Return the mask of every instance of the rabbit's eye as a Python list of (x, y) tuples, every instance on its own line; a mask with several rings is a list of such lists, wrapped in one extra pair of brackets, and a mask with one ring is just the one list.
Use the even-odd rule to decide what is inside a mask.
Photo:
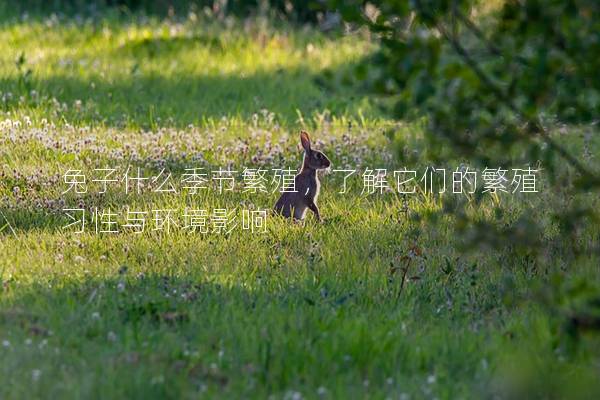
[(316, 157), (317, 159), (321, 159), (322, 157), (323, 156), (319, 153), (317, 153)]

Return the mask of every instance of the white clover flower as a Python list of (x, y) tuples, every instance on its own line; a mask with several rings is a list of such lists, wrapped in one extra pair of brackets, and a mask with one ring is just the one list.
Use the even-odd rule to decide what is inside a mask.
[(32, 370), (32, 380), (34, 381), (38, 381), (41, 376), (41, 371), (39, 369), (36, 369)]

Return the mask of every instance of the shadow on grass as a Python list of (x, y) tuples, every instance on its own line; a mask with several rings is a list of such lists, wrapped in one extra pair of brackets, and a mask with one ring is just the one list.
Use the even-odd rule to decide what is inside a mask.
[[(109, 81), (98, 75), (88, 79), (70, 76), (55, 76), (44, 78), (31, 77), (24, 81), (16, 77), (0, 79), (0, 91), (13, 93), (13, 102), (4, 103), (5, 111), (17, 111), (21, 108), (39, 108), (42, 114), (57, 113), (71, 123), (85, 124), (96, 123), (119, 127), (130, 126), (152, 129), (158, 126), (173, 126), (180, 127), (228, 118), (237, 117), (251, 122), (254, 115), (262, 115), (264, 110), (274, 113), (277, 122), (285, 126), (296, 124), (300, 116), (311, 117), (317, 112), (328, 110), (334, 114), (356, 116), (360, 113), (377, 117), (378, 111), (370, 105), (369, 96), (352, 87), (352, 65), (345, 66), (339, 71), (328, 70), (317, 74), (302, 68), (258, 72), (248, 75), (217, 74), (192, 76), (181, 73), (166, 77), (159, 74), (140, 73), (138, 67), (149, 59), (139, 55), (133, 67), (116, 75), (116, 79)], [(53, 98), (67, 105), (66, 109), (50, 101), (41, 101), (31, 96), (32, 89), (42, 97)], [(152, 43), (150, 49), (161, 45)], [(16, 101), (22, 96), (25, 103)]]
[[(201, 386), (208, 385), (211, 391), (239, 390), (250, 378), (258, 382), (257, 391), (283, 390), (299, 378), (311, 380), (326, 376), (325, 372), (317, 374), (307, 371), (301, 363), (289, 364), (290, 360), (312, 359), (320, 351), (320, 327), (327, 326), (335, 327), (336, 310), (356, 306), (354, 299), (347, 296), (340, 302), (337, 297), (324, 298), (315, 287), (288, 288), (284, 291), (258, 289), (253, 291), (240, 287), (227, 287), (208, 281), (206, 277), (134, 274), (121, 267), (106, 279), (90, 278), (78, 283), (69, 283), (68, 279), (55, 282), (50, 287), (43, 285), (14, 288), (14, 301), (9, 304), (0, 304), (0, 329), (3, 333), (2, 338), (13, 342), (16, 350), (26, 338), (34, 342), (34, 350), (41, 342), (50, 349), (59, 348), (61, 353), (46, 352), (22, 359), (14, 353), (4, 358), (5, 372), (15, 379), (31, 368), (44, 369), (45, 378), (63, 382), (55, 374), (63, 374), (58, 368), (45, 369), (58, 360), (78, 379), (92, 379), (92, 391), (101, 390), (106, 398), (122, 397), (122, 392), (149, 395), (165, 394), (166, 386), (179, 394), (199, 392)], [(168, 385), (140, 385), (139, 375), (149, 382), (158, 374), (163, 374)], [(359, 352), (359, 343), (349, 342), (348, 351)], [(291, 327), (289, 317), (294, 311), (299, 326)], [(6, 282), (3, 291), (10, 294), (13, 290), (13, 282)], [(13, 397), (6, 384), (0, 391), (8, 398)], [(62, 385), (63, 398), (70, 393), (69, 385)], [(76, 368), (80, 361), (86, 362), (87, 368)], [(107, 366), (112, 367), (100, 374), (94, 372)], [(342, 336), (353, 336), (352, 331), (342, 332)], [(306, 335), (311, 335), (311, 344), (305, 343)], [(369, 362), (376, 362), (376, 355), (372, 354)], [(375, 344), (376, 339), (362, 338)], [(360, 325), (360, 318), (351, 318)], [(391, 324), (380, 317), (382, 323)], [(9, 377), (5, 373), (1, 381)]]
[[(178, 275), (144, 274), (115, 266), (112, 275), (102, 279), (87, 277), (69, 284), (69, 279), (50, 279), (48, 285), (14, 286), (11, 281), (4, 287), (7, 292), (15, 291), (10, 304), (0, 303), (0, 328), (5, 338), (13, 343), (13, 352), (2, 361), (7, 374), (3, 379), (19, 380), (19, 376), (33, 368), (44, 369), (45, 386), (56, 389), (65, 397), (72, 389), (68, 384), (55, 388), (55, 382), (64, 382), (56, 375), (65, 374), (89, 383), (80, 390), (102, 391), (104, 398), (115, 398), (132, 393), (141, 398), (163, 394), (168, 387), (172, 398), (198, 392), (204, 384), (211, 393), (250, 393), (262, 398), (271, 393), (280, 393), (294, 387), (312, 391), (323, 385), (340, 397), (345, 393), (395, 393), (399, 390), (418, 389), (418, 384), (410, 385), (411, 380), (423, 381), (433, 368), (448, 371), (450, 381), (472, 382), (479, 354), (473, 351), (465, 355), (465, 348), (473, 349), (481, 344), (479, 334), (468, 331), (463, 335), (448, 335), (442, 340), (428, 329), (444, 330), (459, 326), (462, 320), (454, 322), (435, 314), (433, 305), (425, 298), (418, 317), (411, 317), (405, 308), (397, 308), (392, 292), (386, 298), (385, 287), (374, 287), (361, 280), (341, 279), (333, 274), (318, 284), (308, 281), (278, 285), (274, 276), (252, 285), (222, 285), (195, 271)], [(43, 343), (49, 349), (60, 349), (57, 353), (50, 351), (31, 354), (23, 342), (27, 337), (33, 342), (33, 350)], [(404, 324), (415, 324), (415, 331), (408, 338), (401, 328)], [(147, 384), (159, 373), (167, 384)], [(427, 358), (415, 346), (428, 341)], [(391, 378), (402, 383), (401, 388), (384, 383)], [(12, 398), (9, 386), (3, 386), (4, 395)], [(370, 379), (373, 389), (363, 385), (363, 379)], [(58, 362), (62, 368), (48, 368)]]
[[(422, 394), (423, 382), (431, 381), (433, 370), (441, 389), (450, 396), (489, 397), (513, 388), (489, 386), (497, 371), (480, 366), (482, 356), (497, 366), (500, 357), (525, 349), (522, 355), (552, 357), (554, 351), (543, 337), (539, 346), (524, 347), (540, 333), (527, 331), (527, 325), (508, 328), (517, 331), (516, 339), (506, 339), (504, 331), (493, 324), (482, 324), (483, 314), (457, 310), (440, 312), (444, 282), (417, 283), (398, 304), (392, 287), (381, 282), (339, 276), (333, 271), (323, 271), (318, 282), (310, 277), (281, 281), (282, 271), (270, 272), (268, 265), (255, 276), (238, 277), (224, 286), (216, 276), (203, 275), (199, 268), (161, 273), (141, 273), (139, 268), (162, 268), (151, 265), (140, 265), (134, 270), (116, 265), (96, 276), (94, 271), (47, 278), (46, 282), (28, 285), (6, 280), (2, 290), (10, 295), (8, 303), (0, 296), (0, 329), (4, 343), (0, 382), (31, 382), (31, 370), (43, 370), (40, 382), (26, 387), (20, 396), (51, 392), (61, 398), (72, 397), (74, 392), (83, 397), (122, 398), (188, 397), (192, 394), (227, 397), (240, 393), (245, 397), (265, 398), (272, 394), (282, 395), (291, 387), (306, 394), (316, 393), (318, 387), (326, 387), (333, 398), (358, 397), (397, 397), (401, 393)], [(14, 398), (18, 385), (0, 385), (0, 397)], [(464, 283), (454, 288), (457, 299), (471, 292), (471, 285)], [(545, 373), (527, 370), (529, 379), (546, 377)], [(543, 385), (544, 393), (556, 390)]]
[(130, 57), (132, 55), (141, 59), (151, 59), (157, 56), (174, 55), (189, 50), (195, 46), (200, 46), (211, 51), (216, 51), (221, 52), (227, 49), (218, 36), (197, 32), (190, 36), (180, 36), (165, 38), (158, 37), (141, 39), (128, 41), (123, 45), (114, 50), (113, 54), (118, 57)]

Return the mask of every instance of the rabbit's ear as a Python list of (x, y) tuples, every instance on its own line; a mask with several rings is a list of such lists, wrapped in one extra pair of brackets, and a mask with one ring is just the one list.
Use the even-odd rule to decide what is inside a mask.
[(309, 134), (305, 131), (301, 131), (300, 137), (301, 135), (301, 141), (302, 145), (306, 152), (310, 152), (311, 150), (310, 142), (310, 138)]

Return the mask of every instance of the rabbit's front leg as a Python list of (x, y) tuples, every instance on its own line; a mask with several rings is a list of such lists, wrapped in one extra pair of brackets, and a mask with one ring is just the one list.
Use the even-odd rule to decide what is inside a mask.
[(308, 208), (315, 213), (315, 215), (318, 221), (322, 221), (319, 210), (316, 204), (312, 201), (308, 203)]

